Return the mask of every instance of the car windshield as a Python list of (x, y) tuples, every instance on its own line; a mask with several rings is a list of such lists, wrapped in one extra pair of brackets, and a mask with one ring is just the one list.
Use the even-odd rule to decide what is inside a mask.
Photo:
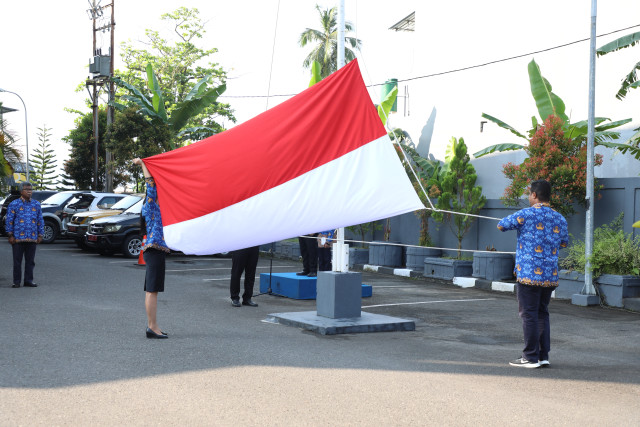
[(124, 210), (129, 208), (131, 207), (137, 202), (141, 200), (141, 197), (136, 195), (129, 195), (124, 198), (113, 205), (110, 209), (120, 210)]
[(72, 195), (71, 193), (66, 193), (62, 192), (64, 193), (58, 193), (51, 196), (43, 201), (42, 200), (42, 204), (60, 205), (67, 201)]
[(85, 209), (89, 207), (94, 198), (94, 196), (90, 194), (80, 194), (73, 197), (67, 206), (72, 207), (76, 209)]
[(125, 211), (124, 212), (124, 213), (129, 214), (140, 214), (143, 204), (144, 200), (139, 200), (139, 201)]

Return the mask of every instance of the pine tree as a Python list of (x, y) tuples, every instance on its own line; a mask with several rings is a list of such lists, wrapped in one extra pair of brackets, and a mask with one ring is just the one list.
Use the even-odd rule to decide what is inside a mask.
[(49, 139), (51, 135), (48, 131), (52, 130), (45, 125), (41, 128), (38, 128), (38, 136), (40, 143), (34, 151), (31, 157), (31, 164), (33, 171), (31, 181), (35, 190), (55, 190), (57, 176), (55, 173), (57, 160), (54, 151), (50, 148)]
[(62, 174), (58, 175), (57, 188), (55, 188), (59, 191), (75, 190), (79, 188), (76, 184), (76, 183), (72, 177), (67, 174), (63, 172)]

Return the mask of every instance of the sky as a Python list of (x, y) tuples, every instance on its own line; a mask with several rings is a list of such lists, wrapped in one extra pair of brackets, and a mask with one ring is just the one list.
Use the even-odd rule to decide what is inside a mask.
[[(441, 159), (450, 136), (464, 136), (472, 152), (491, 143), (519, 142), (506, 131), (489, 126), (480, 134), (480, 114), (485, 112), (500, 118), (523, 132), (529, 129), (532, 115), (537, 114), (529, 89), (527, 64), (534, 56), (542, 71), (565, 102), (573, 120), (586, 119), (588, 87), (588, 42), (476, 69), (430, 78), (404, 80), (526, 53), (590, 37), (590, 0), (539, 0), (535, 4), (503, 0), (443, 2), (400, 0), (391, 3), (378, 0), (345, 0), (347, 20), (355, 24), (357, 37), (363, 41), (363, 49), (358, 55), (365, 85), (377, 85), (392, 77), (400, 79), (399, 94), (409, 93), (407, 108), (402, 97), (399, 111), (389, 120), (393, 125), (404, 127), (416, 142), (427, 119), (435, 107), (438, 112), (430, 150)], [(217, 47), (218, 51), (211, 59), (227, 70), (229, 79), (223, 101), (231, 104), (239, 124), (287, 99), (283, 97), (234, 98), (238, 96), (257, 96), (299, 93), (308, 86), (310, 72), (301, 67), (308, 50), (298, 45), (299, 34), (308, 27), (319, 28), (319, 21), (313, 0), (213, 1), (194, 0), (172, 1), (115, 0), (116, 68), (123, 68), (118, 54), (120, 43), (125, 40), (142, 41), (147, 28), (171, 31), (159, 21), (160, 15), (182, 6), (198, 8), (207, 31), (199, 45), (204, 48)], [(38, 143), (37, 128), (51, 127), (51, 140), (60, 164), (67, 158), (69, 146), (61, 140), (73, 127), (74, 114), (65, 112), (65, 108), (84, 110), (87, 91), (74, 91), (87, 78), (92, 46), (92, 23), (87, 14), (88, 2), (77, 0), (58, 2), (43, 0), (24, 2), (0, 0), (2, 66), (0, 70), (0, 88), (19, 93), (27, 106), (30, 153)], [(633, 124), (640, 125), (640, 91), (631, 92), (625, 101), (617, 101), (614, 96), (619, 81), (640, 58), (640, 46), (598, 59), (596, 114), (617, 119), (636, 116)], [(636, 0), (608, 0), (598, 5), (598, 34), (640, 24), (640, 3)], [(25, 125), (22, 105), (15, 95), (0, 92), (0, 103), (21, 110), (4, 116), (24, 145)], [(412, 11), (416, 11), (416, 33), (397, 33), (387, 29)], [(599, 39), (598, 46), (625, 34), (640, 30), (636, 28)], [(370, 92), (373, 102), (379, 102), (380, 87), (372, 86)], [(321, 7), (334, 6), (334, 1), (317, 1)]]

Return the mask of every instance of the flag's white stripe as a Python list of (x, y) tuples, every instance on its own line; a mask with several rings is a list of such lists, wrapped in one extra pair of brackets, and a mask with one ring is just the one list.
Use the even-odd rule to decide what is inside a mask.
[[(405, 172), (387, 135), (380, 138), (358, 149), (279, 186), (217, 212), (184, 222), (173, 224), (164, 228), (165, 239), (169, 247), (190, 254), (206, 254), (228, 251), (276, 241), (300, 235), (368, 222), (424, 208)], [(201, 197), (215, 197), (215, 193), (202, 192)], [(265, 168), (277, 168), (278, 164), (264, 164)]]

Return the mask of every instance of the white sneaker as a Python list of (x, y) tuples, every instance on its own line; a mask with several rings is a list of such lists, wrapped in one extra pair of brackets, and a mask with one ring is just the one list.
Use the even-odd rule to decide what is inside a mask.
[(550, 366), (550, 362), (547, 360), (540, 360), (539, 363), (541, 367), (545, 368)]
[(526, 359), (526, 358), (523, 357), (510, 362), (508, 363), (512, 366), (528, 368), (538, 368), (542, 365), (538, 362), (531, 362)]

